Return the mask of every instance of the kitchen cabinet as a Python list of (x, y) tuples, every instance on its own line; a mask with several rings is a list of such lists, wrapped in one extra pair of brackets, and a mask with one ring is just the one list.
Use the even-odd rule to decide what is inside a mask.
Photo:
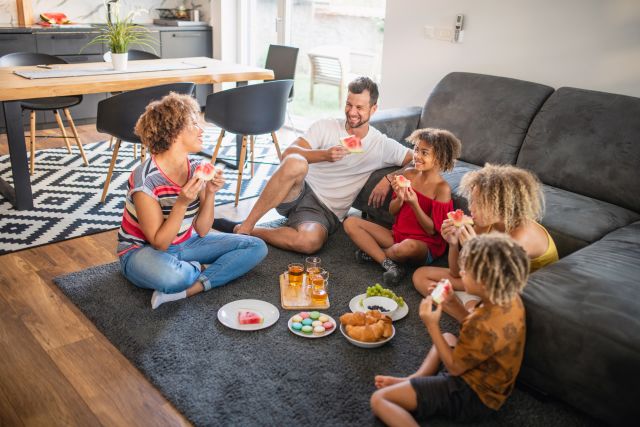
[[(189, 31), (161, 31), (162, 58), (201, 57), (212, 57), (212, 35), (211, 30), (193, 30)], [(205, 106), (207, 97), (213, 90), (211, 85), (196, 85), (196, 98), (201, 106)]]

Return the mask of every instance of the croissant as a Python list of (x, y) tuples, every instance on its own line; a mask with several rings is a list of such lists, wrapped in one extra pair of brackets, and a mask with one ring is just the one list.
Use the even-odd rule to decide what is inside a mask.
[(391, 336), (393, 331), (391, 319), (387, 316), (382, 314), (376, 310), (365, 313), (348, 313), (340, 317), (341, 323), (345, 325), (346, 333), (352, 338), (359, 341), (368, 342), (375, 342)]

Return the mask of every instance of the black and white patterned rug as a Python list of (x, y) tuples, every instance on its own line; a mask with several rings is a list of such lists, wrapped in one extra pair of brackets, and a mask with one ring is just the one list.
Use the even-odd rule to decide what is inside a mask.
[[(90, 165), (85, 167), (76, 146), (70, 155), (65, 148), (40, 150), (36, 152), (36, 164), (35, 173), (31, 178), (34, 206), (34, 210), (22, 211), (15, 210), (7, 200), (0, 195), (0, 255), (20, 250), (113, 229), (120, 226), (127, 180), (130, 172), (140, 159), (133, 159), (133, 144), (122, 142), (106, 202), (101, 204), (100, 199), (112, 153), (108, 141), (83, 145)], [(256, 163), (254, 179), (250, 178), (249, 166), (244, 171), (240, 198), (244, 199), (258, 196), (277, 166), (277, 157), (270, 138), (257, 139), (255, 146)], [(238, 171), (225, 167), (226, 186), (217, 195), (217, 205), (234, 203)], [(8, 182), (12, 182), (9, 156), (0, 156), (0, 176)], [(235, 145), (231, 136), (223, 144), (219, 157), (235, 158)], [(214, 130), (208, 129), (205, 135), (205, 142), (215, 142), (218, 133)], [(217, 167), (224, 167), (218, 162)]]

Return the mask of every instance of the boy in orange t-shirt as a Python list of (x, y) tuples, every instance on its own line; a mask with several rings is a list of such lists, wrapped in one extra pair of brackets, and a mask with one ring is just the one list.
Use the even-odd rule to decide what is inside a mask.
[[(499, 233), (490, 233), (475, 237), (465, 245), (460, 256), (461, 276), (466, 292), (479, 296), (482, 302), (462, 322), (459, 339), (448, 333), (442, 334), (439, 324), (442, 311), (442, 305), (433, 310), (431, 295), (424, 299), (420, 306), (420, 316), (425, 324), (434, 344), (417, 372), (405, 378), (377, 376), (375, 380), (378, 390), (372, 395), (371, 403), (374, 413), (388, 425), (418, 425), (411, 412), (420, 420), (437, 414), (446, 416), (456, 421), (476, 421), (486, 418), (499, 409), (513, 390), (523, 357), (525, 341), (525, 310), (519, 295), (527, 280), (529, 268), (529, 259), (523, 248), (507, 235)], [(437, 373), (441, 361), (445, 369)]]

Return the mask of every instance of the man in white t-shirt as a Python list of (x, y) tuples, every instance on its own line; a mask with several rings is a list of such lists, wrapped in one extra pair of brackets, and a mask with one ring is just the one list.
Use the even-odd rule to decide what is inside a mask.
[[(412, 160), (412, 151), (369, 125), (369, 119), (377, 109), (378, 87), (370, 78), (360, 77), (349, 84), (349, 91), (345, 108), (346, 119), (326, 119), (315, 122), (306, 133), (284, 151), (281, 164), (267, 184), (245, 221), (235, 226), (234, 232), (256, 236), (277, 247), (302, 253), (311, 254), (320, 249), (330, 234), (337, 230), (356, 197), (373, 171), (390, 166), (404, 166)], [(286, 225), (278, 228), (264, 228), (255, 226), (261, 217), (273, 207), (282, 215), (288, 218)], [(377, 207), (381, 206), (390, 189), (390, 182), (384, 177), (372, 192), (368, 202)], [(351, 153), (342, 145), (340, 139), (352, 134), (361, 140), (363, 153)]]

